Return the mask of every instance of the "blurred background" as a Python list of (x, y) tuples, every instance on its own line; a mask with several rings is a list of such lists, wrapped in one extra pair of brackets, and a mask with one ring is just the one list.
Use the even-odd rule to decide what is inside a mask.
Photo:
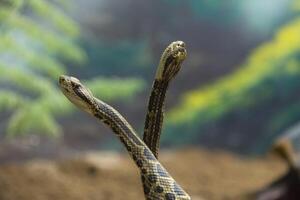
[[(123, 114), (138, 132), (142, 134), (148, 98), (159, 59), (164, 48), (172, 41), (181, 40), (186, 43), (188, 55), (179, 74), (171, 84), (167, 94), (165, 120), (161, 142), (162, 148), (170, 153), (174, 150), (184, 157), (185, 152), (191, 160), (204, 159), (200, 162), (206, 162), (203, 157), (216, 157), (216, 162), (244, 164), (240, 159), (264, 155), (277, 137), (300, 121), (300, 0), (233, 0), (229, 1), (205, 0), (154, 0), (150, 1), (132, 0), (27, 0), (0, 0), (0, 161), (3, 165), (36, 159), (64, 158), (92, 151), (112, 153), (125, 150), (110, 129), (79, 110), (69, 103), (59, 90), (57, 83), (58, 76), (62, 74), (72, 75), (80, 79), (94, 92), (96, 96), (112, 105)], [(205, 190), (197, 190), (198, 186), (191, 193), (211, 198), (222, 199)], [(261, 164), (266, 172), (271, 162), (252, 160), (254, 170)], [(103, 199), (121, 199), (106, 191), (110, 195)], [(218, 169), (211, 174), (220, 177)], [(270, 174), (269, 181), (278, 174)], [(62, 199), (77, 199), (74, 197), (63, 197)], [(139, 199), (134, 196), (125, 199)], [(41, 196), (35, 199), (48, 199)], [(254, 175), (240, 171), (241, 174)], [(10, 198), (2, 196), (2, 200)]]

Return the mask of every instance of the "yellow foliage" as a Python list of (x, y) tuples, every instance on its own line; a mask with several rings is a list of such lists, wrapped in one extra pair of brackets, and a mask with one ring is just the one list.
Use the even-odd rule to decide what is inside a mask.
[(291, 75), (296, 74), (300, 75), (299, 70), (299, 63), (292, 59), (292, 55), (300, 51), (300, 18), (297, 18), (285, 26), (275, 35), (273, 40), (262, 45), (254, 50), (246, 62), (235, 72), (221, 79), (210, 85), (189, 92), (185, 94), (179, 106), (172, 110), (169, 114), (169, 122), (174, 125), (183, 124), (194, 120), (203, 113), (207, 115), (200, 119), (208, 119), (211, 117), (216, 117), (235, 107), (240, 107), (250, 105), (268, 96), (273, 92), (266, 88), (258, 88), (259, 92), (253, 95), (249, 91), (268, 78), (280, 74), (280, 75), (289, 74)]
[(294, 1), (292, 5), (292, 9), (298, 11), (300, 11), (300, 1), (298, 0), (294, 0)]

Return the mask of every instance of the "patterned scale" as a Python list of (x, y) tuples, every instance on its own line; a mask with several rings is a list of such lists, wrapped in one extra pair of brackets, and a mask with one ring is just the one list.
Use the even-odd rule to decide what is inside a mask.
[[(182, 63), (186, 57), (187, 54), (184, 42), (180, 41), (175, 41), (170, 44), (165, 50), (162, 54), (156, 73), (152, 88), (148, 102), (148, 107), (145, 122), (143, 140), (152, 152), (156, 158), (158, 158), (160, 142), (161, 131), (163, 123), (164, 115), (164, 104), (168, 87), (170, 82), (176, 75), (179, 71)], [(165, 198), (173, 199), (172, 193), (178, 194), (175, 196), (186, 195), (181, 192), (182, 190), (175, 182), (172, 187), (172, 192), (167, 194), (169, 195)], [(145, 179), (142, 174), (142, 181), (144, 189), (145, 197), (149, 199), (147, 183), (145, 183)], [(168, 177), (162, 169), (158, 168), (157, 174), (158, 172), (163, 177)]]
[(186, 192), (181, 188), (158, 161), (153, 154), (140, 138), (136, 135), (133, 129), (129, 124), (115, 109), (101, 101), (95, 98), (97, 105), (94, 110), (94, 115), (106, 124), (110, 126), (115, 133), (120, 139), (128, 151), (134, 161), (140, 170), (144, 185), (144, 191), (148, 199), (155, 200), (186, 200), (190, 199)]
[(163, 108), (164, 110), (164, 103), (167, 87), (168, 89), (168, 82), (163, 81), (159, 80), (155, 80), (153, 84), (153, 88), (150, 97), (149, 96), (148, 110), (145, 121), (145, 123), (143, 139), (145, 143), (150, 149), (157, 159), (158, 155), (159, 143), (161, 132), (164, 115)]
[(109, 126), (113, 131), (117, 135), (140, 170), (146, 199), (151, 200), (189, 200), (191, 199), (187, 193), (178, 185), (159, 162), (156, 158), (159, 148), (159, 140), (163, 118), (163, 106), (168, 83), (178, 72), (182, 62), (186, 56), (185, 44), (181, 41), (177, 41), (172, 43), (167, 47), (162, 56), (160, 61), (155, 80), (148, 107), (148, 111), (146, 119), (144, 137), (146, 144), (139, 138), (133, 129), (129, 124), (114, 108), (94, 97), (87, 87), (82, 85), (79, 80), (73, 77), (64, 76), (60, 76), (59, 81), (60, 87), (65, 96), (74, 104), (81, 109), (90, 114), (91, 114)]

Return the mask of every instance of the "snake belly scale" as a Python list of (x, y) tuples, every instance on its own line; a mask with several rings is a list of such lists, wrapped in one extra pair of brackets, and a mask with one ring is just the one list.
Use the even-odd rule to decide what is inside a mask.
[(145, 196), (147, 200), (190, 200), (191, 198), (169, 174), (156, 158), (146, 144), (139, 138), (134, 130), (119, 112), (109, 105), (98, 99), (76, 78), (62, 75), (59, 79), (59, 84), (61, 89), (64, 94), (73, 104), (97, 118), (110, 127), (124, 145), (140, 171), (143, 183)]

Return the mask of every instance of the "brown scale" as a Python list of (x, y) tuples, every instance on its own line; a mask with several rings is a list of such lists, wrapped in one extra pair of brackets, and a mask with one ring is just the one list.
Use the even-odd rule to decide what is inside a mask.
[[(182, 61), (185, 59), (186, 54), (185, 45), (181, 42), (173, 43), (168, 46), (162, 55), (156, 74), (155, 80), (154, 80), (151, 93), (148, 102), (148, 107), (145, 122), (143, 140), (152, 152), (157, 159), (158, 157), (159, 149), (161, 132), (164, 116), (164, 104), (169, 83), (176, 75), (180, 71)], [(143, 187), (145, 187), (144, 179), (142, 178)], [(185, 54), (181, 58), (178, 53)], [(147, 191), (147, 188), (144, 188), (144, 191)], [(158, 172), (162, 172), (159, 169)], [(149, 195), (145, 193), (145, 196)], [(178, 49), (178, 45), (180, 46)]]
[[(147, 199), (155, 200), (158, 199), (173, 199), (176, 195), (182, 199), (188, 199), (186, 194), (180, 187), (171, 177), (165, 169), (161, 165), (156, 159), (152, 153), (143, 142), (139, 139), (130, 126), (122, 116), (115, 110), (110, 106), (98, 100), (96, 100), (97, 104), (94, 115), (111, 128), (119, 138), (126, 148), (139, 169), (142, 175), (142, 179), (144, 188), (144, 192)], [(167, 188), (166, 187), (170, 188), (169, 192), (165, 193), (163, 188)]]
[(179, 71), (182, 63), (186, 56), (186, 51), (184, 42), (178, 41), (170, 44), (165, 50), (161, 57), (160, 61), (153, 84), (151, 93), (149, 99), (148, 104), (148, 108), (146, 117), (145, 122), (143, 139), (146, 144), (150, 149), (157, 159), (158, 156), (159, 144), (164, 115), (164, 103), (169, 83), (176, 75)]
[(153, 89), (150, 96), (149, 100), (148, 109), (148, 113), (146, 117), (144, 130), (145, 130), (143, 137), (144, 141), (155, 156), (157, 158), (158, 156), (159, 142), (157, 142), (160, 138), (162, 125), (164, 116), (163, 109), (164, 100), (165, 100), (166, 91), (168, 87), (168, 83), (165, 82), (160, 80), (155, 80), (153, 85)]

